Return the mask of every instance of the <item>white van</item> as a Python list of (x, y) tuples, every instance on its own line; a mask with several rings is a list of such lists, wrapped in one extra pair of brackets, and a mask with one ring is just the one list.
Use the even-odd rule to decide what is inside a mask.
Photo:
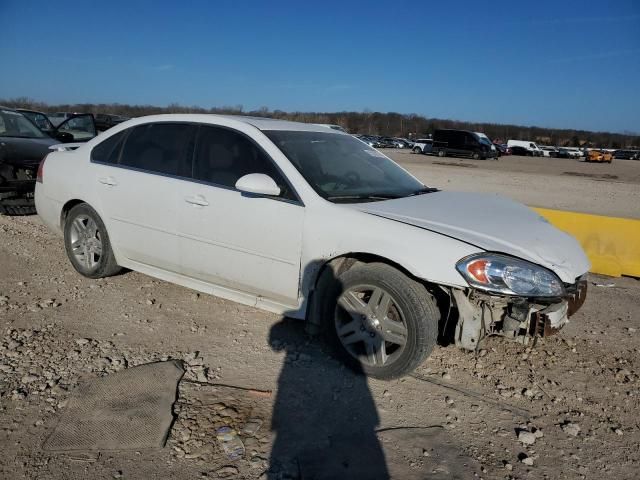
[(508, 148), (516, 147), (520, 147), (524, 148), (529, 152), (530, 152), (532, 156), (543, 156), (543, 151), (534, 142), (521, 140), (513, 140), (509, 139), (507, 143)]

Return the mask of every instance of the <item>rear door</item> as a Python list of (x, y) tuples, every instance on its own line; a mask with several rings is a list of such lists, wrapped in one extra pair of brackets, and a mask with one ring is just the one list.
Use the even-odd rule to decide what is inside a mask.
[(85, 142), (94, 138), (97, 134), (94, 118), (92, 114), (77, 114), (63, 121), (59, 126), (55, 128), (54, 137), (59, 133), (65, 133), (71, 136), (70, 137), (69, 142)]
[[(181, 183), (178, 214), (181, 220), (180, 244), (179, 248), (185, 273), (190, 277), (288, 305), (295, 305), (298, 298), (304, 207), (274, 162), (256, 142), (239, 131), (221, 126), (200, 125), (193, 162), (193, 183)], [(250, 173), (268, 174), (281, 188), (282, 194), (276, 198), (243, 193), (234, 188), (238, 178)]]
[[(178, 235), (180, 208), (179, 185), (187, 181), (191, 173), (191, 158), (196, 127), (187, 123), (150, 123), (133, 127), (96, 146), (92, 154), (92, 162), (96, 164), (95, 186), (100, 193), (101, 207), (106, 216), (107, 230), (116, 249), (130, 261), (175, 272), (180, 272), (180, 260)], [(109, 140), (114, 144), (109, 148)]]

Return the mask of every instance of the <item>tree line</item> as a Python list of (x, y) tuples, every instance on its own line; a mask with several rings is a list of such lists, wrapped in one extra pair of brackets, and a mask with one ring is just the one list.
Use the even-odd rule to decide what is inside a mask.
[(433, 133), (435, 129), (450, 128), (482, 132), (495, 141), (506, 143), (508, 139), (530, 140), (545, 145), (580, 147), (625, 148), (640, 148), (640, 135), (565, 129), (557, 129), (540, 127), (428, 118), (422, 115), (391, 112), (374, 112), (366, 110), (362, 112), (289, 112), (263, 107), (257, 110), (245, 111), (241, 105), (206, 108), (195, 106), (185, 106), (173, 103), (165, 107), (149, 105), (133, 105), (113, 103), (105, 104), (62, 104), (52, 105), (22, 97), (11, 99), (0, 99), (0, 105), (13, 108), (25, 108), (52, 113), (61, 111), (72, 112), (112, 114), (130, 117), (164, 113), (200, 113), (245, 115), (280, 119), (310, 123), (326, 123), (340, 125), (351, 133), (410, 138), (419, 138)]

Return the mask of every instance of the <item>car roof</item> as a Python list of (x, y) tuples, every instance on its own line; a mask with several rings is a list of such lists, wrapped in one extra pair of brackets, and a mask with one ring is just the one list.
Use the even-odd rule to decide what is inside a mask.
[(129, 121), (128, 125), (156, 122), (178, 121), (187, 122), (215, 123), (215, 119), (226, 119), (235, 122), (239, 122), (251, 125), (260, 130), (265, 131), (271, 130), (300, 131), (331, 133), (338, 135), (345, 135), (344, 132), (322, 125), (275, 119), (264, 117), (258, 117), (238, 115), (198, 114), (161, 114), (148, 116), (138, 117)]

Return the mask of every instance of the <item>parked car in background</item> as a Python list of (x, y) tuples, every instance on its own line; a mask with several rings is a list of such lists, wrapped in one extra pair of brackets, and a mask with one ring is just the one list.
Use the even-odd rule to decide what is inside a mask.
[(496, 153), (496, 158), (502, 155), (500, 151), (496, 145), (496, 142), (492, 141), (487, 135), (481, 132), (474, 132), (481, 140), (485, 140), (487, 142), (495, 149)]
[(395, 139), (390, 137), (381, 137), (379, 141), (381, 142), (382, 148), (397, 148), (397, 143)]
[(368, 145), (374, 148), (383, 148), (383, 146), (381, 142), (376, 138), (372, 136), (371, 136), (364, 135), (359, 137), (361, 141), (365, 142)]
[(530, 141), (522, 140), (517, 140), (511, 139), (507, 141), (507, 145), (511, 148), (518, 146), (519, 147), (523, 147), (527, 152), (526, 156), (543, 156), (543, 153), (536, 143)]
[(556, 157), (557, 155), (557, 148), (552, 146), (539, 146), (542, 152), (543, 156), (548, 157)]
[(390, 139), (393, 141), (395, 148), (403, 149), (410, 148), (411, 148), (411, 145), (406, 139), (394, 137)]
[(91, 115), (70, 118), (48, 133), (43, 131), (25, 115), (13, 109), (0, 107), (0, 213), (10, 215), (23, 215), (35, 213), (35, 207), (33, 198), (38, 166), (43, 158), (49, 153), (49, 147), (62, 142), (70, 142), (85, 141), (95, 137), (95, 128), (91, 137), (88, 131), (79, 129), (85, 127), (90, 130)]
[(509, 147), (510, 151), (511, 151), (512, 155), (519, 156), (533, 156), (533, 155), (532, 151), (524, 147), (517, 145), (516, 145)]
[(124, 121), (129, 120), (129, 118), (118, 115), (106, 114), (95, 114), (94, 118), (96, 129), (99, 131), (104, 131)]
[(505, 144), (493, 143), (496, 148), (498, 152), (499, 156), (506, 155), (511, 155), (512, 153), (511, 149)]
[(426, 138), (416, 139), (413, 144), (412, 151), (413, 153), (417, 153), (426, 154), (432, 153), (433, 140)]
[(324, 336), (348, 365), (375, 378), (392, 379), (410, 373), (427, 358), (437, 343), (441, 312), (450, 312), (457, 346), (475, 352), (482, 339), (495, 334), (525, 344), (562, 328), (585, 299), (589, 262), (578, 242), (524, 205), (493, 194), (445, 192), (426, 186), (382, 153), (341, 132), (307, 124), (246, 117), (178, 114), (144, 117), (122, 123), (75, 150), (53, 152), (40, 165), (35, 202), (43, 223), (60, 235), (73, 269), (88, 278), (108, 277), (125, 268), (245, 304), (309, 322), (309, 329)]
[(20, 113), (33, 122), (42, 132), (59, 141), (64, 143), (73, 142), (81, 142), (89, 140), (97, 135), (97, 130), (94, 118), (92, 114), (70, 114), (62, 124), (54, 126), (50, 119), (45, 113), (26, 109), (15, 109), (15, 111)]
[(639, 160), (640, 158), (640, 151), (632, 150), (616, 150), (613, 154), (614, 158), (616, 159)]
[(405, 138), (396, 138), (397, 141), (403, 142), (404, 146), (403, 148), (412, 149), (414, 145), (414, 142)]
[(19, 112), (25, 116), (35, 124), (40, 130), (49, 135), (54, 132), (55, 128), (47, 115), (43, 112), (26, 109), (17, 108), (15, 111)]
[(74, 113), (68, 112), (56, 112), (54, 113), (49, 115), (49, 119), (54, 126), (58, 126), (59, 125), (64, 121), (74, 115)]
[(570, 156), (570, 158), (580, 158), (584, 156), (584, 152), (578, 148), (574, 147), (565, 147)]
[(564, 147), (559, 147), (557, 150), (556, 157), (559, 158), (575, 158), (574, 154), (570, 152), (571, 151)]
[(588, 151), (586, 158), (585, 156), (585, 161), (589, 162), (608, 163), (612, 163), (613, 156), (610, 152), (602, 150), (592, 149)]
[(433, 140), (432, 153), (436, 154), (441, 157), (448, 156), (468, 156), (474, 159), (498, 158), (496, 147), (487, 139), (479, 136), (473, 132), (463, 130), (445, 129), (437, 129), (433, 135)]

